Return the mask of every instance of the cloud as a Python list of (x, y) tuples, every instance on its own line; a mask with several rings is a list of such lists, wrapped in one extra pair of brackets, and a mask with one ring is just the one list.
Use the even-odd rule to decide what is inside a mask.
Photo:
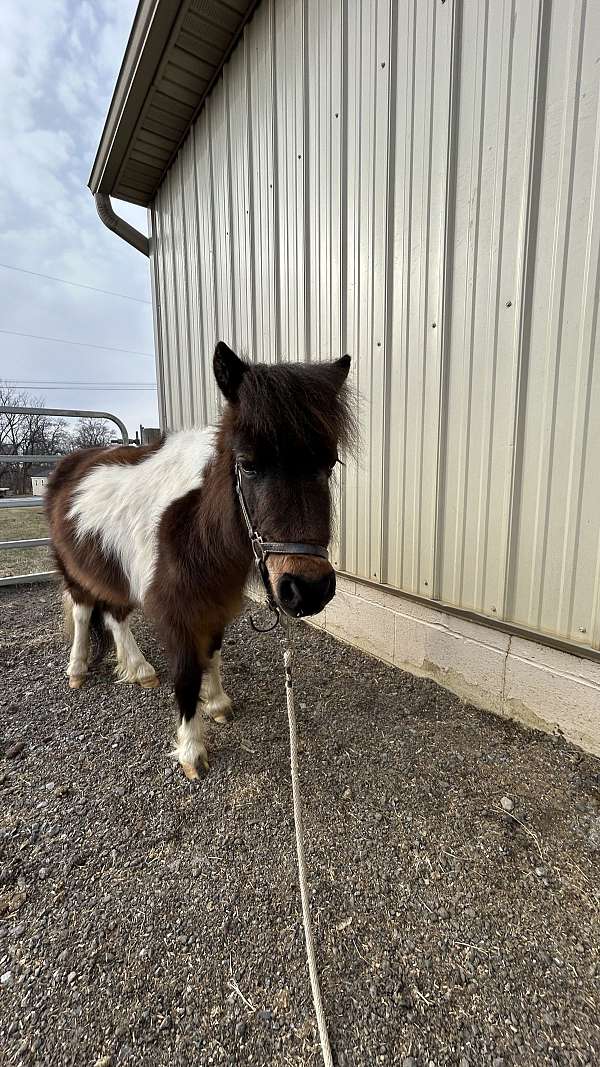
[[(3, 11), (3, 33), (0, 39), (0, 147), (3, 161), (0, 173), (0, 262), (78, 281), (150, 300), (148, 261), (101, 226), (86, 184), (135, 12), (137, 0), (46, 0), (36, 5), (8, 4)], [(0, 269), (0, 328), (151, 352), (153, 343), (151, 307)], [(153, 380), (153, 360), (0, 336), (0, 377), (113, 380)], [(149, 394), (105, 393), (101, 406), (113, 405), (131, 423), (157, 424), (155, 397)], [(89, 406), (99, 400), (98, 394), (47, 392), (48, 405)], [(146, 230), (145, 211), (130, 206), (122, 212), (140, 229)]]

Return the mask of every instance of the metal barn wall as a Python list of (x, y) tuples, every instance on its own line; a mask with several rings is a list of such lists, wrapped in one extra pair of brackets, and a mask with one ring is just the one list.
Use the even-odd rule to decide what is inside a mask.
[(598, 330), (600, 239), (600, 3), (566, 0), (263, 0), (155, 199), (152, 216), (166, 423), (175, 428), (212, 420), (219, 406), (209, 362), (219, 336), (257, 360), (326, 360), (351, 352), (362, 425), (361, 455), (344, 469), (336, 563), (354, 575), (600, 649), (600, 368)]

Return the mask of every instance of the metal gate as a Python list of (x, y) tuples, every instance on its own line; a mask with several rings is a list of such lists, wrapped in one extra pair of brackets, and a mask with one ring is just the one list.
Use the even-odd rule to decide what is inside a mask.
[[(130, 441), (126, 426), (119, 418), (111, 413), (76, 409), (39, 408), (15, 406), (0, 407), (0, 414), (38, 414), (76, 418), (91, 418), (114, 423), (118, 428), (123, 444), (129, 445)], [(19, 464), (26, 463), (55, 466), (63, 456), (57, 455), (21, 454), (0, 456), (0, 463)], [(48, 571), (4, 577), (0, 577), (0, 587), (46, 581), (55, 577), (58, 571)], [(25, 549), (51, 545), (49, 537), (0, 541), (0, 550)], [(39, 496), (6, 498), (0, 500), (0, 509), (17, 508), (35, 508), (43, 505), (43, 497)]]

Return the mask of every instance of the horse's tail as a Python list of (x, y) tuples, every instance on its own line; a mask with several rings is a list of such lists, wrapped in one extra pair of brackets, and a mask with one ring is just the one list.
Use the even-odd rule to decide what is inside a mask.
[(104, 623), (104, 605), (97, 601), (93, 607), (90, 619), (90, 635), (95, 646), (94, 650), (88, 665), (90, 669), (97, 667), (104, 658), (110, 646), (110, 635)]
[[(88, 665), (90, 669), (96, 667), (103, 659), (110, 646), (110, 635), (104, 623), (104, 605), (96, 601), (93, 607), (89, 624), (90, 634), (95, 649)], [(63, 593), (63, 622), (65, 635), (71, 642), (74, 637), (73, 599), (69, 590), (65, 589)]]

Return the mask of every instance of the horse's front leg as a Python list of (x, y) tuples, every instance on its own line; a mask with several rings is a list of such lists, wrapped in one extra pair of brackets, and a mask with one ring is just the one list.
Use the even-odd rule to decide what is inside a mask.
[(180, 722), (177, 732), (175, 749), (173, 754), (178, 760), (186, 776), (190, 779), (198, 779), (209, 767), (207, 750), (205, 744), (205, 729), (199, 699), (202, 684), (203, 670), (199, 654), (195, 645), (190, 642), (183, 645), (177, 652), (175, 667), (175, 695), (179, 710)]
[(221, 664), (221, 651), (223, 634), (221, 630), (212, 640), (209, 651), (210, 657), (207, 667), (203, 675), (201, 694), (201, 702), (202, 708), (198, 709), (199, 713), (204, 710), (215, 722), (223, 724), (232, 721), (232, 702), (223, 689), (220, 670)]

